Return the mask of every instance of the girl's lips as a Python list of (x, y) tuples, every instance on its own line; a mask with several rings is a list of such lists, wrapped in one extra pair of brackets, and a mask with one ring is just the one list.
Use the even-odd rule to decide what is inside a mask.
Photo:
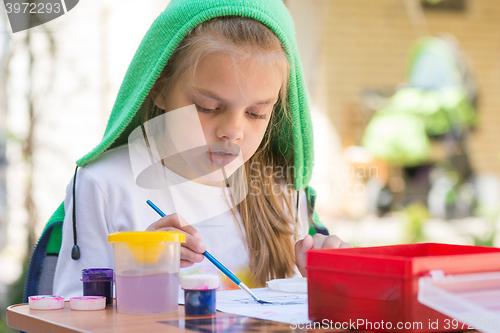
[(224, 166), (232, 162), (237, 156), (238, 155), (230, 154), (224, 154), (221, 152), (208, 152), (208, 157), (212, 164), (220, 166)]
[(234, 143), (228, 142), (209, 142), (208, 147), (207, 156), (210, 161), (212, 166), (212, 171), (214, 165), (219, 166), (225, 166), (233, 161), (240, 153), (240, 147)]

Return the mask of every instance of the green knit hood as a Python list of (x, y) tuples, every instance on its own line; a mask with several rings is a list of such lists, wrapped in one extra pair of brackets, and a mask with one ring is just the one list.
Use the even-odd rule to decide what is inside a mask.
[(312, 127), (302, 69), (295, 39), (295, 33), (292, 19), (282, 0), (172, 0), (167, 7), (153, 23), (140, 44), (129, 66), (115, 102), (102, 140), (92, 151), (76, 162), (80, 166), (84, 166), (95, 159), (108, 149), (125, 143), (131, 131), (138, 125), (133, 122), (138, 118), (136, 115), (153, 85), (175, 49), (187, 34), (199, 24), (215, 17), (233, 15), (249, 17), (261, 22), (272, 30), (281, 41), (288, 58), (290, 67), (289, 90), (289, 101), (293, 123), (292, 128), (282, 128), (279, 142), (273, 143), (274, 147), (289, 156), (293, 156), (295, 171), (294, 186), (298, 190), (306, 187), (312, 174), (313, 158), (313, 142)]

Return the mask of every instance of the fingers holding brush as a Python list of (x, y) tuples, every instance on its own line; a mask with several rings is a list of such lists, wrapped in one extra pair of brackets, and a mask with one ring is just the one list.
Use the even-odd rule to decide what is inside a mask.
[(170, 227), (178, 229), (188, 234), (190, 234), (201, 239), (201, 235), (194, 227), (187, 223), (184, 218), (176, 213), (172, 213), (174, 214), (167, 215), (161, 218), (157, 221), (151, 224), (145, 231), (155, 231), (164, 228)]
[(180, 258), (181, 260), (181, 267), (188, 267), (196, 263), (202, 262), (204, 258), (203, 254), (206, 250), (206, 245), (202, 240), (201, 233), (192, 226), (187, 224), (183, 226), (181, 223), (182, 217), (177, 214), (171, 214), (163, 217), (149, 226), (145, 231), (175, 231), (184, 233), (186, 236), (186, 242), (181, 244)]

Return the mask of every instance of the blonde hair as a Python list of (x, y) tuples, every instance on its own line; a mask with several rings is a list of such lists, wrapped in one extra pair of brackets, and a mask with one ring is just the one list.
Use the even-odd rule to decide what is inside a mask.
[[(202, 23), (193, 29), (183, 40), (174, 52), (157, 80), (153, 89), (158, 90), (165, 95), (180, 76), (189, 70), (193, 71), (202, 57), (214, 52), (222, 52), (232, 55), (233, 61), (251, 58), (257, 61), (273, 64), (272, 68), (278, 68), (283, 82), (263, 140), (254, 155), (245, 163), (246, 181), (250, 183), (247, 196), (237, 206), (246, 235), (250, 259), (251, 278), (254, 286), (262, 286), (270, 279), (287, 277), (293, 275), (295, 266), (295, 255), (293, 239), (297, 232), (296, 219), (291, 213), (295, 210), (291, 202), (293, 183), (293, 176), (286, 172), (293, 163), (281, 153), (272, 153), (271, 144), (276, 142), (284, 121), (291, 123), (290, 109), (287, 102), (289, 67), (288, 61), (279, 39), (269, 28), (254, 19), (236, 16), (223, 16)], [(150, 93), (146, 99), (141, 116), (143, 123), (165, 112), (156, 106)], [(232, 189), (239, 188), (240, 177), (237, 171), (229, 180)], [(269, 168), (272, 168), (271, 176), (267, 178)]]

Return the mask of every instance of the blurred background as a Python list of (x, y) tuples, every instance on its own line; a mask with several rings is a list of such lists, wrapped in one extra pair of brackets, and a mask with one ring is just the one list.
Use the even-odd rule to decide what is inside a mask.
[[(487, 0), (284, 0), (296, 24), (296, 34), (307, 83), (315, 134), (315, 168), (311, 185), (318, 192), (317, 209), (320, 218), (330, 231), (356, 246), (367, 246), (419, 242), (437, 242), (499, 246), (500, 160), (500, 31), (500, 2)], [(0, 237), (0, 332), (9, 332), (4, 320), (6, 306), (20, 302), (24, 286), (23, 270), (48, 218), (62, 201), (77, 160), (99, 143), (122, 79), (137, 47), (151, 23), (168, 4), (168, 0), (133, 1), (85, 0), (65, 15), (38, 27), (12, 34), (4, 7), (0, 9)]]

